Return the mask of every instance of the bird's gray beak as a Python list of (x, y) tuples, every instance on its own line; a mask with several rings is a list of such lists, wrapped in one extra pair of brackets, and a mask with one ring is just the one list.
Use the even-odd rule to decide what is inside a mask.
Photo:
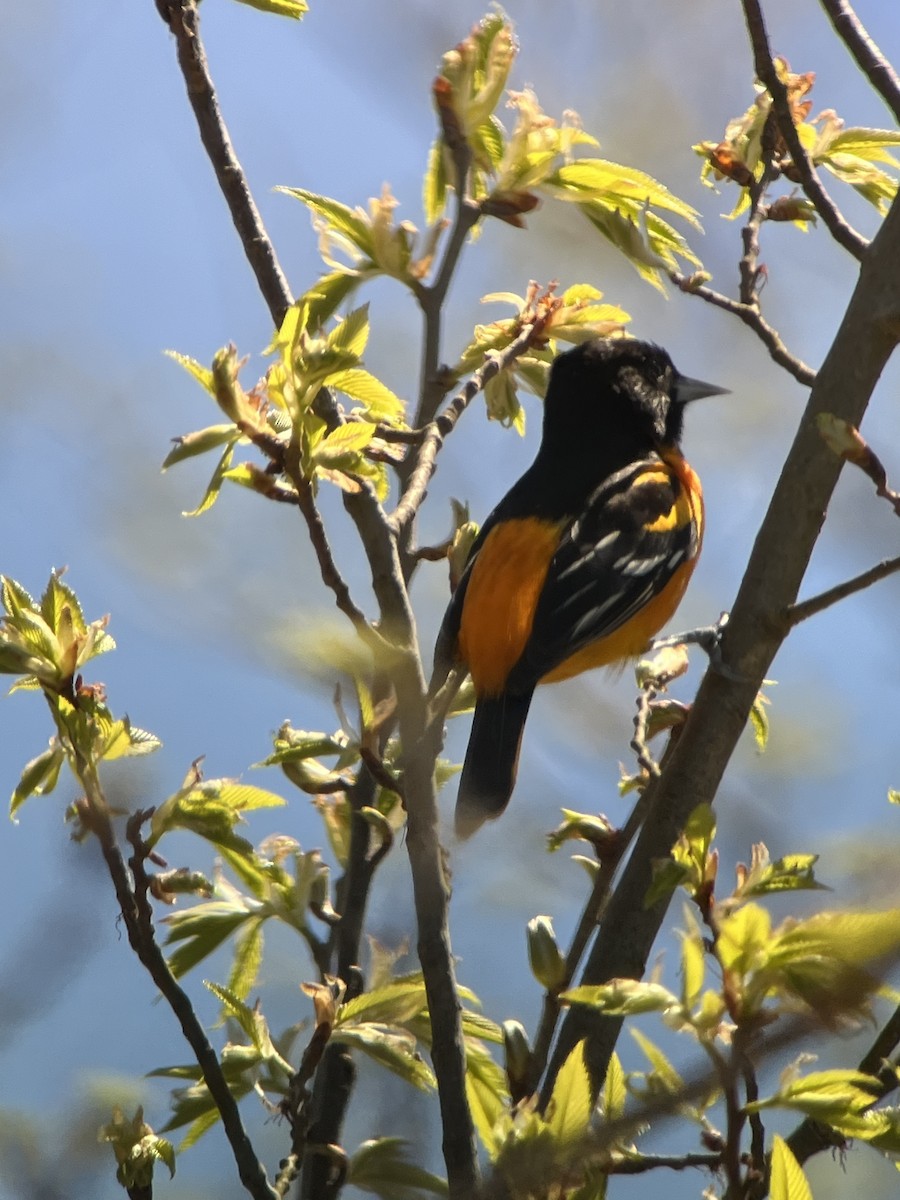
[(678, 403), (683, 404), (696, 400), (716, 395), (731, 394), (729, 389), (707, 383), (703, 381), (684, 376), (679, 374), (676, 380), (673, 390), (674, 398)]

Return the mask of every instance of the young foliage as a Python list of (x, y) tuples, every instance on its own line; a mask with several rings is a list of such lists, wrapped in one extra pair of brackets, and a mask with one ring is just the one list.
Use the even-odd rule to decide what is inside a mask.
[(156, 1134), (144, 1120), (143, 1108), (138, 1107), (134, 1117), (128, 1120), (119, 1108), (114, 1109), (111, 1122), (101, 1128), (98, 1140), (111, 1144), (117, 1165), (116, 1179), (132, 1195), (138, 1192), (152, 1191), (154, 1168), (157, 1162), (162, 1162), (168, 1169), (171, 1178), (175, 1173), (175, 1154), (171, 1143)]
[[(362, 356), (369, 336), (368, 305), (355, 309), (326, 332), (322, 323), (331, 316), (315, 303), (322, 298), (313, 292), (291, 306), (266, 352), (276, 358), (264, 377), (249, 393), (241, 386), (238, 375), (243, 364), (233, 346), (218, 351), (209, 370), (184, 355), (170, 354), (200, 383), (232, 424), (216, 425), (180, 437), (164, 462), (162, 469), (221, 448), (221, 454), (199, 505), (187, 515), (198, 516), (212, 508), (226, 480), (280, 502), (297, 503), (297, 489), (327, 480), (349, 493), (359, 492), (364, 481), (372, 484), (380, 500), (386, 497), (389, 484), (383, 456), (388, 451), (377, 433), (377, 426), (403, 427), (404, 404), (391, 390), (362, 366)], [(335, 429), (316, 411), (315, 400), (324, 388), (355, 402)], [(267, 462), (263, 469), (253, 462), (234, 463), (235, 448), (252, 444)]]
[(79, 783), (89, 791), (88, 805), (97, 799), (96, 773), (101, 763), (152, 752), (161, 745), (157, 737), (131, 724), (129, 717), (115, 718), (106, 704), (103, 684), (85, 684), (80, 670), (94, 658), (115, 648), (115, 642), (107, 632), (108, 617), (87, 624), (76, 594), (61, 578), (61, 572), (53, 572), (39, 602), (35, 601), (22, 586), (10, 578), (0, 577), (0, 591), (5, 615), (0, 623), (0, 672), (17, 676), (9, 691), (41, 690), (48, 704), (57, 730), (47, 749), (27, 763), (11, 796), (10, 814), (12, 818), (31, 795), (47, 795), (55, 789), (63, 763), (67, 762)]
[[(464, 143), (471, 160), (470, 190), (482, 216), (492, 216), (521, 229), (524, 225), (523, 215), (536, 208), (542, 196), (575, 204), (596, 231), (613, 244), (648, 282), (662, 290), (661, 278), (681, 260), (699, 263), (683, 237), (655, 210), (668, 211), (698, 228), (695, 210), (646, 173), (599, 158), (577, 156), (578, 146), (598, 146), (597, 140), (582, 129), (576, 114), (567, 112), (559, 123), (543, 112), (532, 90), (505, 91), (517, 49), (512, 24), (501, 11), (486, 16), (456, 48), (445, 55), (433, 91), (442, 130), (429, 156), (423, 195), (427, 221), (434, 222), (444, 213), (449, 188), (463, 191), (457, 172), (460, 141)], [(504, 94), (516, 118), (509, 130), (495, 113)]]
[[(900, 145), (899, 131), (868, 128), (845, 128), (844, 121), (831, 108), (811, 118), (812, 102), (809, 96), (815, 81), (815, 73), (794, 74), (784, 58), (775, 59), (778, 75), (788, 92), (788, 99), (800, 142), (814, 167), (822, 167), (857, 191), (884, 216), (897, 191), (897, 174), (900, 164), (887, 148)], [(750, 204), (749, 190), (762, 176), (767, 144), (764, 134), (772, 113), (772, 99), (766, 87), (757, 81), (755, 99), (745, 113), (729, 122), (721, 142), (703, 141), (693, 148), (704, 160), (700, 179), (711, 188), (716, 180), (727, 179), (739, 185), (741, 193), (730, 216), (736, 218), (744, 213)], [(802, 229), (815, 222), (815, 212), (809, 201), (790, 194), (781, 196), (768, 206), (765, 215), (769, 220), (788, 221)], [(800, 183), (800, 175), (781, 136), (775, 138), (771, 156), (777, 173), (792, 184)]]

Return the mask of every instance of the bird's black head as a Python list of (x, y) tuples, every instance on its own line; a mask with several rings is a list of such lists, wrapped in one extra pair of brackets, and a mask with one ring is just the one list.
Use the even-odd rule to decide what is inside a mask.
[(600, 446), (614, 454), (620, 444), (626, 459), (636, 451), (677, 445), (682, 431), (684, 406), (688, 401), (726, 391), (679, 374), (665, 350), (653, 344), (629, 338), (599, 338), (590, 340), (558, 356), (553, 363), (545, 402), (544, 443), (558, 444), (563, 441)]

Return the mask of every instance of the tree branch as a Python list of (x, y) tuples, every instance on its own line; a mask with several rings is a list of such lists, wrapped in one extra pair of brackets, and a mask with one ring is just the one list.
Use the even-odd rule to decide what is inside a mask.
[(149, 880), (144, 867), (144, 846), (139, 832), (141, 822), (150, 814), (139, 812), (129, 820), (129, 838), (134, 850), (130, 862), (133, 886), (108, 815), (108, 805), (90, 769), (78, 776), (88, 797), (79, 811), (85, 823), (97, 836), (116, 894), (130, 945), (175, 1015), (201, 1069), (204, 1081), (217, 1108), (244, 1188), (256, 1200), (280, 1200), (273, 1188), (243, 1126), (237, 1104), (229, 1088), (220, 1064), (188, 997), (176, 981), (156, 940), (149, 894)]
[(245, 253), (276, 327), (280, 326), (293, 300), (288, 286), (235, 152), (219, 106), (199, 30), (199, 17), (195, 0), (157, 0), (157, 7), (176, 40), (179, 65), (185, 81), (189, 101), (194, 112), (203, 145), (212, 165)]
[(604, 1172), (610, 1176), (619, 1175), (633, 1176), (662, 1168), (678, 1171), (694, 1168), (706, 1169), (714, 1172), (721, 1166), (721, 1154), (707, 1152), (690, 1152), (680, 1155), (649, 1155), (641, 1154), (633, 1158), (629, 1157), (614, 1161)]
[(761, 6), (759, 0), (741, 0), (754, 55), (754, 63), (757, 76), (770, 93), (779, 128), (799, 174), (801, 186), (835, 240), (857, 259), (861, 259), (869, 242), (848, 224), (826, 192), (800, 140), (792, 115), (787, 90), (779, 77), (770, 47)]
[[(468, 234), (481, 217), (481, 208), (469, 195), (469, 173), (472, 161), (472, 153), (451, 105), (444, 103), (440, 78), (435, 85), (434, 94), (444, 142), (449, 152), (454, 171), (455, 215), (441, 261), (432, 283), (414, 289), (425, 323), (419, 402), (414, 424), (419, 428), (432, 421), (446, 393), (446, 388), (439, 373), (442, 311), (449, 287)], [(408, 468), (402, 463), (398, 473), (404, 484)]]
[(474, 1128), (465, 1090), (466, 1057), (448, 922), (449, 887), (439, 837), (439, 823), (434, 780), (434, 765), (440, 743), (441, 727), (429, 726), (426, 685), (418, 655), (410, 655), (403, 668), (395, 673), (401, 742), (404, 748), (404, 791), (408, 814), (406, 843), (412, 874), (418, 933), (417, 950), (424, 977), (432, 1035), (431, 1055), (437, 1079), (443, 1138), (443, 1154), (447, 1169), (450, 1200), (471, 1200), (479, 1182)]
[(762, 171), (759, 180), (752, 178), (748, 189), (750, 205), (748, 219), (741, 232), (744, 251), (739, 263), (740, 279), (740, 301), (751, 308), (758, 306), (758, 295), (763, 268), (759, 265), (760, 246), (759, 233), (765, 214), (764, 200), (770, 183), (775, 176), (774, 159), (777, 125), (774, 114), (770, 112), (765, 121), (761, 136), (761, 161)]
[(885, 560), (857, 576), (801, 603), (790, 605), (785, 612), (785, 619), (788, 629), (792, 628), (836, 603), (897, 572), (900, 568), (900, 556), (892, 559)]
[(424, 500), (428, 484), (435, 471), (436, 458), (446, 438), (452, 431), (465, 410), (474, 398), (491, 379), (507, 368), (541, 336), (550, 315), (549, 311), (535, 317), (502, 352), (488, 356), (480, 368), (475, 372), (438, 417), (427, 426), (403, 495), (389, 519), (391, 527), (398, 534), (412, 520)]
[(735, 316), (756, 333), (767, 349), (774, 362), (785, 369), (802, 385), (811, 386), (815, 379), (815, 371), (788, 351), (776, 330), (766, 322), (757, 306), (736, 301), (705, 285), (694, 283), (689, 276), (674, 271), (669, 273), (670, 280), (685, 294), (697, 296), (708, 303)]
[[(336, 888), (335, 902), (342, 919), (332, 930), (327, 952), (334, 974), (348, 985), (348, 996), (352, 993), (354, 981), (360, 979), (359, 962), (365, 912), (377, 863), (369, 858), (370, 827), (360, 813), (361, 809), (375, 802), (375, 783), (368, 771), (362, 768), (348, 797), (351, 808), (350, 843), (346, 869)], [(352, 1058), (346, 1047), (332, 1041), (325, 1049), (322, 1061), (316, 1073), (309, 1109), (311, 1118), (308, 1134), (310, 1142), (318, 1144), (334, 1144), (339, 1142), (356, 1074)], [(304, 1163), (300, 1200), (331, 1200), (337, 1193), (329, 1160), (324, 1155), (308, 1155)]]
[(836, 32), (846, 46), (874, 89), (880, 94), (900, 125), (900, 78), (863, 26), (851, 5), (844, 0), (819, 0)]
[[(599, 984), (618, 977), (641, 978), (668, 905), (668, 898), (645, 907), (656, 861), (668, 856), (689, 813), (700, 803), (712, 803), (756, 696), (786, 633), (782, 615), (795, 600), (842, 465), (818, 434), (816, 415), (828, 411), (858, 426), (879, 377), (900, 336), (900, 202), (896, 199), (862, 263), (859, 280), (832, 346), (816, 378), (809, 401), (758, 535), (722, 643), (723, 670), (708, 669), (671, 758), (654, 786), (650, 812), (609, 905), (583, 974), (585, 984)], [(600, 1018), (574, 1007), (565, 1020), (550, 1070), (553, 1075), (579, 1040), (587, 1036), (587, 1060), (595, 1092), (599, 1090), (621, 1026), (620, 1018)]]

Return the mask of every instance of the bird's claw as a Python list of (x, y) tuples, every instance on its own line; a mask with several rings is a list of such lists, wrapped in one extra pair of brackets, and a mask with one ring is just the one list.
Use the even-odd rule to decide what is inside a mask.
[(723, 634), (729, 620), (729, 613), (723, 612), (715, 623), (654, 640), (651, 644), (651, 649), (655, 651), (668, 647), (683, 644), (697, 645), (707, 654), (711, 668), (729, 680), (739, 681), (740, 677), (722, 660), (721, 643)]

